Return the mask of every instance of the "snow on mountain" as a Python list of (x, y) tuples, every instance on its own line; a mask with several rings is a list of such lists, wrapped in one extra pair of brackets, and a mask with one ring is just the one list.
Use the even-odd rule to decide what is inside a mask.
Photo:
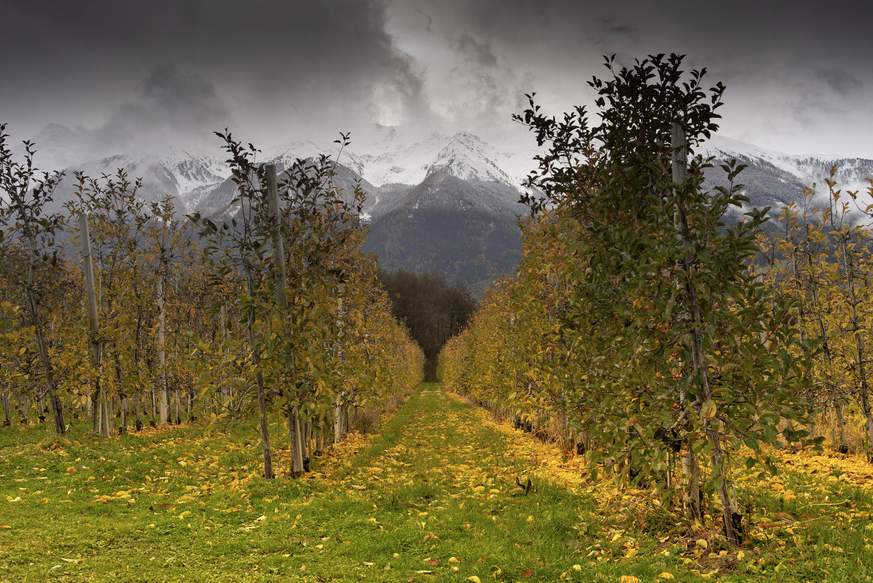
[(76, 172), (81, 172), (87, 177), (99, 179), (104, 175), (116, 179), (118, 169), (123, 169), (131, 183), (138, 179), (143, 182), (137, 194), (146, 202), (157, 201), (167, 194), (175, 197), (179, 203), (179, 211), (185, 213), (195, 210), (201, 200), (222, 184), (231, 175), (222, 157), (192, 150), (170, 148), (160, 153), (141, 152), (120, 154), (66, 168), (64, 178), (56, 190), (54, 200), (57, 206), (75, 198)]
[[(770, 208), (769, 215), (772, 219), (778, 219), (783, 208), (793, 203), (803, 206), (805, 189), (815, 188), (815, 193), (810, 202), (812, 209), (826, 209), (829, 201), (829, 189), (825, 181), (830, 177), (831, 168), (836, 167), (834, 178), (841, 192), (854, 191), (858, 192), (857, 202), (849, 206), (849, 223), (863, 222), (865, 218), (862, 213), (857, 212), (873, 202), (868, 193), (869, 183), (865, 180), (873, 176), (873, 160), (823, 155), (791, 155), (763, 149), (754, 145), (716, 135), (697, 149), (701, 155), (715, 157), (717, 161), (725, 162), (733, 159), (748, 166), (738, 177), (738, 182), (744, 185), (742, 191), (750, 200), (742, 209), (731, 207), (727, 212), (737, 220), (752, 208)], [(705, 171), (708, 188), (719, 186), (728, 186), (725, 174), (717, 165)]]
[[(740, 162), (760, 170), (770, 170), (781, 181), (794, 187), (801, 186), (794, 198), (801, 198), (803, 188), (817, 185), (817, 201), (821, 202), (828, 191), (824, 181), (829, 177), (830, 169), (836, 165), (836, 173), (834, 177), (840, 189), (865, 192), (869, 184), (865, 179), (873, 177), (873, 160), (826, 155), (791, 155), (763, 149), (753, 145), (715, 134), (711, 139), (701, 145), (699, 153), (722, 160), (736, 159)], [(742, 173), (739, 181), (746, 181)]]
[(439, 171), (445, 171), (459, 179), (502, 183), (519, 190), (530, 165), (522, 160), (523, 156), (502, 152), (470, 133), (462, 132), (451, 136), (432, 136), (425, 140), (407, 145), (398, 144), (392, 141), (383, 141), (380, 145), (385, 149), (381, 152), (368, 153), (360, 156), (363, 166), (361, 174), (368, 182), (377, 186), (388, 184), (419, 184), (432, 174)]
[[(352, 144), (341, 152), (338, 143), (322, 144), (305, 140), (296, 141), (264, 149), (258, 156), (259, 161), (276, 163), (280, 168), (287, 168), (299, 158), (307, 159), (325, 155), (332, 159), (339, 157), (340, 183), (346, 188), (360, 176), (370, 196), (363, 211), (374, 216), (394, 208), (417, 186), (423, 184), (429, 177), (447, 175), (466, 182), (496, 183), (513, 190), (501, 191), (509, 209), (513, 205), (526, 175), (535, 165), (532, 152), (504, 152), (465, 131), (448, 136), (433, 135), (423, 140), (409, 142), (391, 128), (382, 128), (376, 139)], [(125, 168), (130, 179), (143, 178), (141, 194), (147, 201), (169, 194), (180, 200), (180, 210), (207, 212), (221, 207), (232, 194), (225, 153), (218, 147), (202, 150), (168, 148), (160, 152), (125, 153), (71, 166), (69, 162), (86, 155), (81, 133), (57, 124), (50, 124), (34, 137), (37, 150), (37, 164), (44, 169), (68, 167), (63, 200), (72, 197), (73, 172), (79, 170), (89, 176), (114, 175), (118, 168)], [(797, 156), (772, 151), (716, 134), (698, 148), (698, 153), (725, 161), (734, 158), (750, 167), (739, 176), (755, 206), (771, 206), (775, 211), (788, 202), (802, 198), (803, 188), (819, 184), (817, 204), (823, 204), (826, 191), (821, 188), (833, 164), (837, 166), (836, 178), (843, 190), (867, 190), (866, 178), (873, 177), (873, 160), (831, 156)], [(706, 172), (712, 186), (720, 184), (720, 168)]]
[[(393, 184), (418, 185), (434, 172), (445, 171), (461, 180), (478, 180), (484, 182), (500, 182), (518, 190), (532, 164), (525, 161), (523, 155), (502, 152), (470, 133), (463, 132), (450, 136), (434, 135), (424, 140), (411, 143), (400, 143), (393, 133), (378, 141), (361, 145), (353, 143), (339, 155), (339, 163), (349, 168), (375, 187)], [(310, 158), (322, 155), (335, 158), (339, 152), (338, 144), (325, 145), (307, 141), (297, 141), (264, 150), (264, 158), (273, 161), (283, 162), (286, 167), (297, 158)]]

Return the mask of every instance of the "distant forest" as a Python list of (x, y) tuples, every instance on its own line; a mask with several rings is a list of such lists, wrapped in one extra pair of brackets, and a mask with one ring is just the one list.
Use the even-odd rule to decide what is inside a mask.
[(468, 288), (462, 283), (452, 286), (447, 283), (444, 275), (435, 273), (416, 274), (402, 270), (391, 272), (380, 270), (378, 277), (389, 297), (392, 313), (397, 320), (406, 325), (412, 338), (418, 343), (425, 356), (425, 376), (427, 380), (435, 380), (439, 353), (448, 340), (463, 330), (478, 307), (477, 302)]

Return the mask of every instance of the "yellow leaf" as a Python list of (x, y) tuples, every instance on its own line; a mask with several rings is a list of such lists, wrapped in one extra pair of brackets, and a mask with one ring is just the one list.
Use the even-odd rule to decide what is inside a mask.
[(671, 580), (675, 579), (674, 575), (668, 572), (663, 572), (658, 575), (658, 579)]
[(699, 539), (696, 541), (696, 545), (701, 548), (705, 549), (709, 546), (708, 545), (707, 541), (704, 539)]
[(0, 525), (0, 529), (11, 529), (11, 526), (7, 525)]
[(640, 583), (639, 579), (634, 576), (630, 576), (624, 575), (619, 578), (619, 583)]
[(582, 568), (581, 565), (577, 564), (574, 564), (572, 567), (574, 571), (581, 572)]
[(476, 576), (469, 576), (467, 580), (472, 582), (473, 583), (481, 583), (480, 579)]
[(745, 556), (745, 554), (743, 551), (739, 551), (737, 554), (737, 559), (738, 561), (742, 561)]

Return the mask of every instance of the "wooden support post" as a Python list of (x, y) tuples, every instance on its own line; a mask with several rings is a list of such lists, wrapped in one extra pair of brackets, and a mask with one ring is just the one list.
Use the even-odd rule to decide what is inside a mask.
[(80, 234), (83, 258), (83, 269), (85, 277), (88, 310), (92, 337), (92, 362), (97, 375), (93, 395), (93, 400), (97, 407), (94, 412), (94, 433), (105, 438), (109, 436), (109, 425), (107, 399), (100, 385), (100, 378), (102, 374), (102, 353), (103, 347), (99, 327), (99, 312), (98, 308), (89, 228), (87, 215), (83, 213), (79, 215)]

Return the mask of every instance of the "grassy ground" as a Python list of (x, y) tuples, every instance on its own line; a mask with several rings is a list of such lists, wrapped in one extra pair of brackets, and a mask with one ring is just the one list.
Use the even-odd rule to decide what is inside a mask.
[[(585, 480), (581, 461), (506, 426), (493, 423), (483, 413), (442, 392), (437, 384), (426, 385), (372, 437), (357, 436), (314, 463), (314, 472), (301, 480), (264, 481), (259, 475), (259, 448), (253, 423), (192, 427), (118, 437), (104, 442), (89, 435), (84, 425), (74, 427), (69, 440), (55, 440), (43, 426), (0, 428), (0, 581), (258, 581), (263, 580), (340, 581), (640, 581), (693, 580), (871, 581), (870, 468), (853, 460), (799, 454), (787, 457), (788, 470), (775, 479), (739, 476), (752, 536), (739, 550), (723, 545), (712, 520), (694, 526), (662, 508), (648, 493)], [(534, 484), (529, 493), (516, 486), (516, 477)]]

